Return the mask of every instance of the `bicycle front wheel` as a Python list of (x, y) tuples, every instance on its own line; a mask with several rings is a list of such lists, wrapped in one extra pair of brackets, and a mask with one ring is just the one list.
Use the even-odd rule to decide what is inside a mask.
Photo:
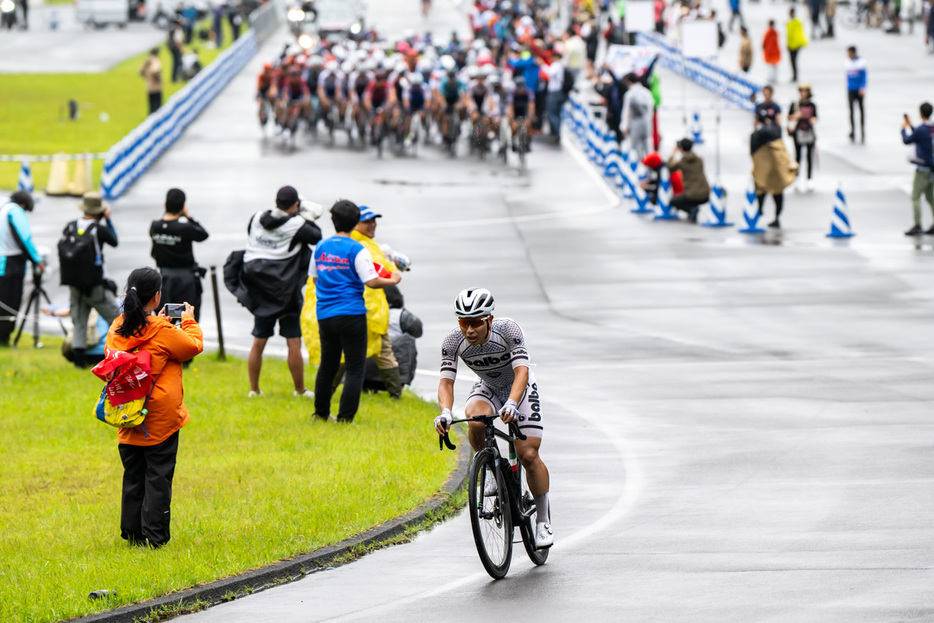
[(472, 530), (478, 553), (484, 567), (491, 577), (498, 579), (505, 577), (511, 564), (513, 529), (507, 490), (502, 476), (494, 467), (494, 453), (488, 449), (484, 449), (475, 456), (470, 472), (469, 487), (469, 507)]

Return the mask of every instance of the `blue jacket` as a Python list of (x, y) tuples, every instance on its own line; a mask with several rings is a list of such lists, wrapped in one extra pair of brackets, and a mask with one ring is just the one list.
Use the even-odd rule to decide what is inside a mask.
[(0, 204), (0, 252), (0, 277), (6, 276), (7, 257), (20, 255), (25, 252), (30, 260), (37, 265), (42, 259), (33, 242), (30, 227), (24, 209), (11, 201)]
[(866, 88), (867, 82), (867, 71), (865, 61), (860, 57), (853, 59), (847, 59), (846, 67), (847, 81), (847, 89), (851, 92)]
[(934, 170), (934, 126), (928, 122), (924, 122), (918, 126), (914, 127), (910, 133), (907, 129), (902, 129), (902, 139), (905, 144), (914, 144), (915, 148), (916, 158), (911, 161), (915, 164), (926, 167), (930, 170)]
[(527, 88), (534, 93), (538, 91), (539, 73), (539, 67), (533, 58), (509, 61), (514, 70), (522, 73), (526, 80)]

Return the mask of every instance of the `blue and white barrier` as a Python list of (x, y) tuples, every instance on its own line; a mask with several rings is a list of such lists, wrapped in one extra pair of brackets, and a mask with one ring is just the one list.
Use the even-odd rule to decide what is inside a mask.
[(184, 130), (246, 64), (257, 51), (256, 33), (251, 29), (200, 72), (182, 89), (176, 93), (158, 110), (109, 150), (105, 158), (101, 180), (101, 189), (104, 198), (115, 199), (123, 195), (132, 183), (142, 175), (156, 159), (178, 139)]
[(841, 186), (838, 185), (835, 196), (831, 222), (831, 230), (826, 236), (832, 238), (849, 238), (855, 235), (852, 231), (847, 208), (846, 200)]
[(750, 80), (747, 75), (727, 70), (714, 63), (700, 59), (686, 58), (672, 41), (661, 35), (654, 33), (638, 33), (636, 40), (638, 45), (652, 46), (659, 50), (658, 65), (678, 74), (712, 92), (726, 100), (750, 112), (754, 111), (755, 105), (751, 98), (762, 89), (762, 85)]

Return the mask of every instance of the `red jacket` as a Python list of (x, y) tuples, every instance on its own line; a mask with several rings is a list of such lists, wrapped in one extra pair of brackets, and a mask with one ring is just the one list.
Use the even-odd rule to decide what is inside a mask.
[(136, 349), (148, 351), (151, 355), (151, 372), (155, 384), (147, 406), (148, 413), (143, 424), (136, 427), (119, 429), (118, 440), (120, 444), (143, 446), (155, 445), (164, 441), (189, 422), (190, 416), (183, 402), (182, 363), (192, 358), (203, 351), (203, 341), (201, 328), (193, 318), (184, 318), (180, 327), (176, 327), (169, 319), (159, 316), (150, 316), (140, 336), (126, 338), (115, 333), (115, 329), (123, 325), (123, 314), (114, 320), (106, 339), (105, 348), (128, 351)]
[(764, 59), (767, 64), (778, 64), (781, 59), (781, 47), (780, 47), (778, 31), (773, 28), (768, 28), (764, 36), (762, 47), (763, 47)]

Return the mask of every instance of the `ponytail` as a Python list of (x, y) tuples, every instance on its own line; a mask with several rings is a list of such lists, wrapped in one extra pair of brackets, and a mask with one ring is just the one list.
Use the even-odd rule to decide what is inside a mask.
[(160, 273), (152, 268), (140, 268), (133, 271), (128, 278), (124, 302), (124, 313), (122, 325), (115, 329), (115, 333), (123, 337), (128, 338), (141, 335), (143, 328), (148, 325), (148, 313), (145, 309), (145, 305), (162, 289), (162, 278)]

